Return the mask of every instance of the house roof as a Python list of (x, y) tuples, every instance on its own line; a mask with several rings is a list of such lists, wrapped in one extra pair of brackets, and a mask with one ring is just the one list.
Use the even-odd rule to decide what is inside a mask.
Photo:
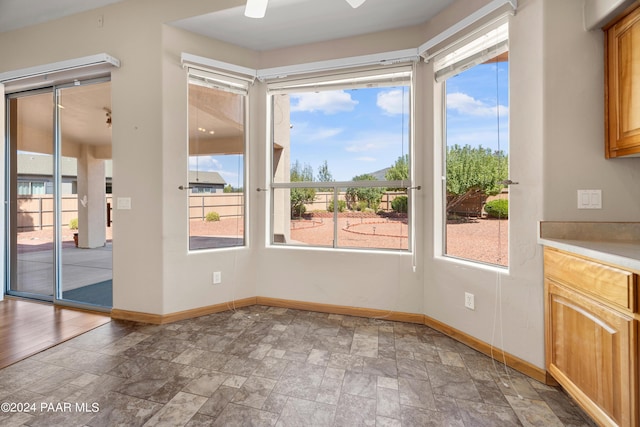
[(218, 172), (198, 171), (189, 171), (189, 184), (205, 184), (224, 185), (227, 183)]
[[(53, 167), (52, 156), (28, 153), (18, 154), (18, 175), (45, 176), (49, 176), (53, 175)], [(226, 185), (226, 181), (218, 172), (200, 171), (189, 171), (189, 183), (193, 184), (197, 183), (200, 184)], [(77, 176), (77, 160), (74, 158), (62, 157), (60, 164), (61, 172), (61, 176), (72, 177)], [(107, 160), (105, 166), (106, 178), (112, 178), (112, 164), (111, 160)]]

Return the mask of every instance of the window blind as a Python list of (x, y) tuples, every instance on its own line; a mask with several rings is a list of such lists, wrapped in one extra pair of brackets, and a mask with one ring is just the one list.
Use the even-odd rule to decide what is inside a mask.
[(450, 77), (508, 51), (508, 22), (501, 22), (495, 28), (487, 29), (482, 33), (478, 34), (470, 40), (461, 43), (457, 43), (450, 48), (446, 49), (434, 58), (434, 66), (435, 78), (438, 82), (443, 81)]
[(182, 65), (187, 71), (189, 78), (189, 83), (221, 90), (242, 95), (246, 95), (250, 86), (255, 80), (256, 70), (249, 68), (187, 53), (182, 53), (181, 58)]
[(311, 92), (323, 90), (343, 90), (363, 88), (382, 87), (411, 85), (412, 65), (402, 65), (400, 66), (387, 66), (372, 68), (368, 68), (364, 70), (355, 70), (333, 73), (323, 73), (325, 74), (292, 79), (275, 79), (267, 82), (269, 93), (290, 93)]
[(224, 74), (220, 74), (213, 71), (206, 71), (201, 69), (188, 67), (189, 83), (211, 88), (213, 88), (232, 93), (242, 95), (247, 95), (250, 83), (248, 80), (241, 79)]
[(42, 65), (1, 73), (0, 74), (0, 83), (4, 84), (6, 94), (63, 84), (79, 79), (85, 80), (109, 75), (112, 69), (120, 66), (120, 60), (104, 53)]

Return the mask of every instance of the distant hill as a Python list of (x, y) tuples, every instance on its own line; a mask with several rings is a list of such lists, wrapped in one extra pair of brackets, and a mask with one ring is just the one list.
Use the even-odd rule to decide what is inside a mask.
[(370, 172), (369, 174), (375, 177), (376, 179), (381, 181), (386, 180), (385, 176), (386, 176), (387, 171), (389, 171), (390, 167), (388, 167), (383, 169), (375, 172)]

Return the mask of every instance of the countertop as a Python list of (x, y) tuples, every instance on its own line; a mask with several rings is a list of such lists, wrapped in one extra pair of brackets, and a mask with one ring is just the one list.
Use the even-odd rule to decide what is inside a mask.
[(573, 253), (640, 272), (640, 223), (622, 222), (569, 222), (541, 221), (539, 225), (538, 243), (544, 245)]

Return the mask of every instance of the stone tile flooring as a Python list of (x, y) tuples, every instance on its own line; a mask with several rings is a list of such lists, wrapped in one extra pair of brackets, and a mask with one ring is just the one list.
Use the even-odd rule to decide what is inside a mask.
[(595, 426), (562, 391), (542, 384), (492, 361), (487, 357), (425, 326), (387, 321), (260, 306), (254, 306), (161, 326), (114, 321), (0, 371), (0, 402), (13, 403), (9, 408), (3, 403), (0, 419), (1, 426), (159, 426), (422, 426)]

